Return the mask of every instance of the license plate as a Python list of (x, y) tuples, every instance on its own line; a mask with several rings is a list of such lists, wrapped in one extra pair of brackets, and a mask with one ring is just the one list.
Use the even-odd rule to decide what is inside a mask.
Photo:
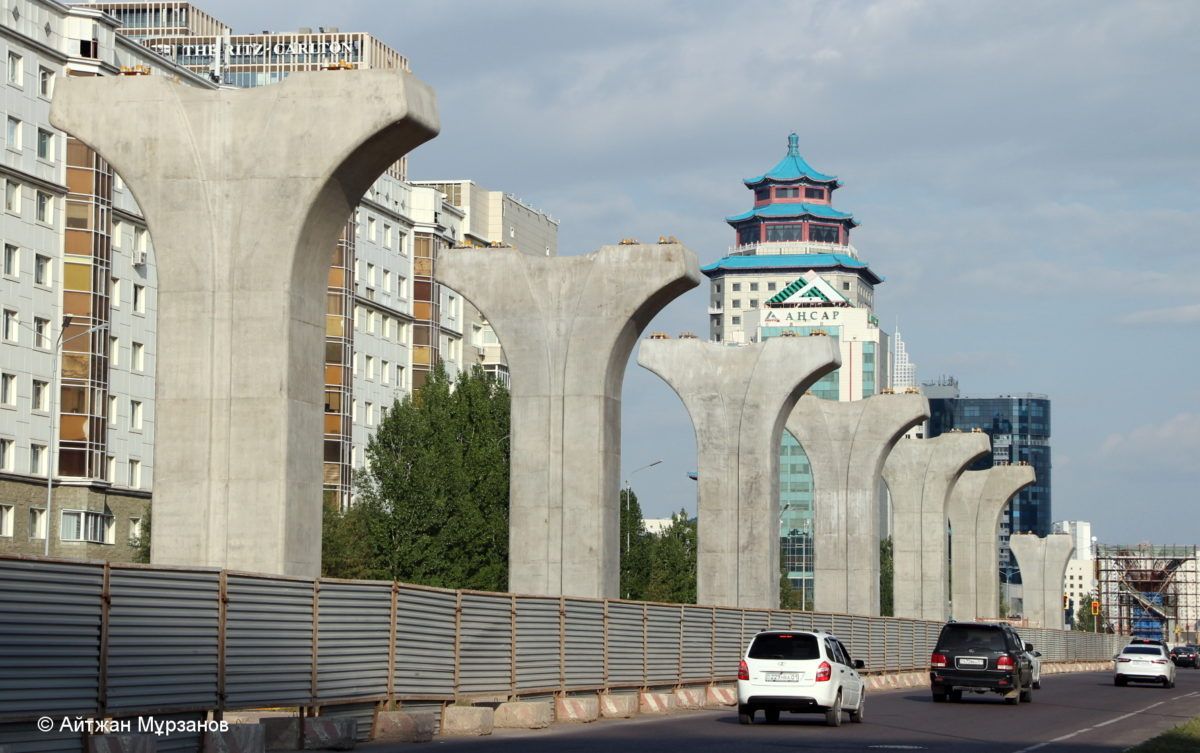
[(959, 667), (986, 667), (986, 659), (980, 658), (959, 658), (957, 661)]
[(765, 682), (790, 682), (792, 683), (799, 682), (802, 673), (794, 672), (765, 672), (764, 676)]

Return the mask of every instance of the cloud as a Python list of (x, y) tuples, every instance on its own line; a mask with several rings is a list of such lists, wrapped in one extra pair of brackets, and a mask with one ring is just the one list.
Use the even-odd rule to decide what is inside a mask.
[(1125, 433), (1114, 433), (1108, 436), (1101, 447), (1100, 455), (1113, 464), (1150, 470), (1164, 468), (1176, 473), (1196, 473), (1195, 459), (1200, 452), (1200, 414), (1184, 411), (1161, 423), (1144, 425)]
[(1117, 323), (1131, 325), (1160, 324), (1185, 324), (1200, 323), (1200, 303), (1179, 306), (1146, 310), (1131, 312), (1117, 318)]

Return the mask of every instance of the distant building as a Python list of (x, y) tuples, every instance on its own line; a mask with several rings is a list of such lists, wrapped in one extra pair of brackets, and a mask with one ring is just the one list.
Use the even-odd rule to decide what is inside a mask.
[(892, 338), (893, 366), (891, 372), (893, 389), (900, 392), (910, 388), (918, 388), (916, 365), (910, 360), (906, 344), (903, 340), (898, 327)]
[(1068, 562), (1063, 585), (1063, 593), (1068, 599), (1068, 625), (1072, 625), (1080, 607), (1089, 607), (1093, 596), (1097, 593), (1097, 584), (1095, 574), (1095, 562), (1091, 523), (1084, 521), (1061, 521), (1053, 523), (1053, 533), (1070, 534), (1073, 538), (1074, 550)]

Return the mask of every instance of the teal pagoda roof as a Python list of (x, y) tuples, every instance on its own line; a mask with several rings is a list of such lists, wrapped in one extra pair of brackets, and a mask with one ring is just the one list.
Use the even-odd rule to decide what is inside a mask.
[(768, 181), (793, 182), (805, 179), (819, 183), (838, 184), (836, 176), (828, 175), (817, 171), (809, 165), (799, 153), (799, 135), (793, 132), (788, 136), (788, 151), (784, 158), (765, 174), (743, 180), (746, 186), (752, 187)]

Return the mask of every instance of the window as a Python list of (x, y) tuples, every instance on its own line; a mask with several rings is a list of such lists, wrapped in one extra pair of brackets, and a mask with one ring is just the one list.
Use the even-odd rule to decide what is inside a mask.
[(371, 402), (365, 402), (365, 421), (367, 426), (371, 426), (374, 425), (374, 404)]
[(146, 298), (145, 291), (145, 287), (141, 285), (133, 284), (133, 295), (132, 299), (134, 311), (138, 313), (145, 313)]
[(734, 325), (740, 325), (741, 323), (741, 317), (739, 316), (735, 316), (731, 317), (731, 324)]
[(5, 244), (3, 262), (3, 274), (7, 276), (15, 277), (19, 275), (19, 250), (17, 246), (9, 244)]
[(805, 187), (805, 198), (816, 199), (820, 199), (822, 200), (826, 198), (826, 194), (825, 189), (821, 188)]
[(37, 157), (43, 160), (52, 161), (55, 159), (54, 146), (54, 138), (52, 132), (39, 128), (38, 130)]
[(375, 360), (373, 356), (368, 355), (365, 357), (366, 379), (369, 380), (373, 380), (375, 376)]
[(52, 269), (50, 257), (40, 255), (35, 255), (34, 271), (34, 280), (35, 284), (47, 287), (51, 286), (52, 278), (51, 273)]
[(29, 473), (36, 475), (45, 475), (47, 465), (46, 458), (47, 458), (46, 445), (35, 444), (31, 444), (30, 453), (30, 462)]
[(368, 263), (367, 266), (367, 285), (371, 287), (376, 287), (376, 270), (375, 265)]
[(114, 482), (116, 473), (116, 460), (115, 456), (110, 455), (106, 456), (105, 475), (103, 479), (111, 483)]
[(777, 198), (799, 198), (799, 187), (777, 187), (775, 191)]
[(144, 362), (144, 348), (143, 344), (133, 341), (131, 354), (132, 366), (133, 369), (139, 372), (143, 372), (145, 367)]
[(40, 68), (39, 73), (39, 95), (45, 98), (50, 98), (53, 93), (53, 87), (55, 75), (52, 70), (45, 68)]
[(116, 336), (110, 336), (109, 341), (109, 354), (110, 367), (115, 367), (119, 365), (119, 338)]
[(397, 386), (401, 387), (405, 387), (405, 367), (402, 365), (396, 365), (396, 382)]
[(134, 459), (130, 459), (128, 465), (128, 486), (132, 488), (140, 488), (141, 484), (141, 465), (140, 460)]
[(732, 291), (735, 292), (740, 292), (742, 288), (742, 287), (741, 283), (733, 283), (732, 286)]
[(846, 291), (850, 290), (850, 283), (848, 282), (843, 282), (842, 285), (843, 290), (847, 290)]
[(120, 308), (121, 292), (121, 280), (116, 277), (112, 277), (110, 281), (110, 301), (113, 308)]
[(31, 508), (29, 511), (29, 524), (30, 538), (38, 539), (42, 539), (46, 537), (46, 513), (45, 509)]
[(393, 245), (393, 230), (392, 226), (385, 223), (383, 233), (383, 243), (384, 247), (391, 249)]
[(53, 197), (46, 192), (38, 191), (36, 194), (36, 218), (38, 222), (49, 224), (53, 224)]
[(135, 400), (131, 400), (130, 405), (130, 428), (133, 430), (141, 430), (143, 426), (142, 411), (142, 402)]
[(142, 518), (138, 517), (131, 517), (129, 523), (129, 542), (135, 546), (140, 540), (142, 536)]
[(50, 320), (42, 318), (35, 318), (35, 339), (36, 347), (42, 349), (49, 350), (51, 346), (50, 335)]
[(23, 58), (18, 54), (10, 51), (8, 54), (8, 64), (7, 68), (8, 82), (15, 85), (20, 86), (23, 84)]
[(814, 242), (827, 243), (839, 243), (839, 227), (833, 226), (810, 224), (809, 229), (809, 239)]
[(770, 189), (767, 187), (763, 187), (755, 189), (755, 201), (766, 201), (770, 199)]
[(0, 505), (0, 537), (13, 537), (13, 507), (10, 505)]
[(739, 299), (733, 299), (731, 302), (731, 307), (734, 308), (740, 308), (741, 306), (741, 300)]
[(749, 303), (750, 308), (757, 308), (758, 306), (759, 300), (757, 299), (751, 299), (750, 298)]
[(109, 544), (113, 543), (113, 535), (114, 521), (113, 516), (96, 512), (65, 510), (61, 513), (60, 532), (60, 538), (64, 541), (82, 541), (94, 543)]
[(388, 361), (384, 360), (381, 364), (380, 373), (382, 384), (390, 384), (391, 377), (390, 374), (390, 365)]
[(392, 283), (392, 276), (390, 271), (384, 268), (382, 277), (383, 281), (383, 288), (386, 293), (391, 293)]
[(14, 451), (14, 441), (10, 439), (6, 439), (0, 438), (0, 470), (9, 471), (13, 471)]
[(16, 311), (5, 309), (3, 312), (3, 336), (6, 341), (17, 342), (19, 336), (18, 327), (19, 319)]
[(759, 290), (759, 283), (755, 282), (751, 282), (753, 283), (750, 283), (750, 291), (754, 292)]
[(7, 120), (7, 144), (10, 149), (20, 150), (22, 144), (21, 133), (22, 129), (21, 127), (22, 123), (19, 119), (9, 116)]
[(118, 416), (118, 397), (114, 395), (109, 396), (108, 412), (107, 419), (110, 424), (114, 424)]
[(13, 374), (5, 373), (0, 375), (0, 405), (15, 407), (16, 403), (16, 376)]
[(45, 381), (34, 379), (32, 382), (32, 399), (33, 409), (37, 411), (48, 412), (49, 408), (49, 384)]
[(769, 282), (767, 285), (767, 290), (770, 291), (775, 291), (777, 288), (777, 284), (774, 282)]
[(374, 243), (376, 240), (376, 221), (374, 217), (368, 217), (367, 224), (367, 233), (368, 241)]
[(389, 316), (383, 316), (383, 335), (384, 339), (389, 340), (392, 338), (393, 326), (393, 319)]
[(20, 214), (21, 206), (21, 185), (10, 180), (5, 185), (5, 210), (12, 213)]
[(770, 242), (794, 242), (803, 240), (802, 234), (803, 228), (802, 222), (792, 224), (773, 224), (767, 226), (767, 240)]

